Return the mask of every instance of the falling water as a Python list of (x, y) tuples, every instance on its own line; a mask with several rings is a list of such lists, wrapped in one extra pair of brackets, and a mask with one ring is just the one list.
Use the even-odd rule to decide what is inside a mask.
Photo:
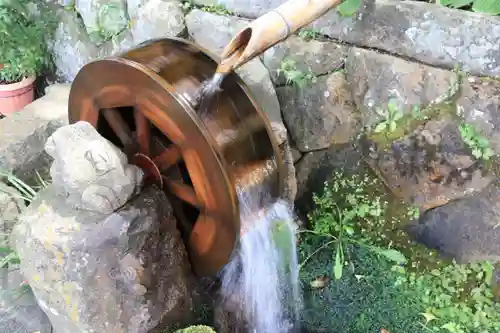
[[(297, 332), (299, 325), (299, 311), (301, 303), (298, 275), (298, 269), (295, 232), (291, 207), (285, 202), (280, 200), (272, 202), (266, 188), (258, 186), (251, 189), (240, 188), (237, 192), (240, 205), (240, 217), (242, 234), (238, 245), (230, 261), (221, 272), (222, 285), (221, 290), (223, 306), (234, 314), (246, 333), (288, 333)], [(221, 84), (227, 74), (217, 71), (214, 76), (203, 84), (197, 99), (198, 115), (205, 116), (209, 111), (213, 100), (220, 90)]]
[(295, 233), (291, 209), (288, 204), (282, 201), (278, 201), (262, 209), (257, 209), (263, 198), (256, 199), (251, 193), (239, 192), (242, 226), (242, 230), (247, 230), (242, 236), (238, 247), (232, 259), (222, 272), (222, 286), (221, 290), (224, 304), (234, 312), (238, 320), (246, 323), (246, 333), (286, 333), (295, 332), (298, 328), (298, 315), (301, 301), (298, 280), (298, 270), (296, 248)]

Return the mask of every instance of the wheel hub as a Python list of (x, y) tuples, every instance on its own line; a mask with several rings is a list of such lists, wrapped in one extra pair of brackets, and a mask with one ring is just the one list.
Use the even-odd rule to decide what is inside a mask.
[[(238, 191), (266, 191), (266, 197), (273, 201), (280, 196), (283, 188), (283, 167), (277, 146), (267, 119), (249, 93), (247, 88), (236, 74), (230, 74), (222, 84), (222, 90), (216, 97), (210, 109), (202, 113), (194, 109), (192, 105), (202, 84), (215, 73), (217, 62), (204, 50), (186, 41), (175, 39), (163, 39), (144, 43), (122, 55), (92, 62), (82, 68), (72, 84), (69, 102), (69, 122), (86, 121), (96, 127), (99, 133), (125, 152), (130, 162), (140, 167), (145, 172), (145, 185), (155, 184), (164, 189), (172, 204), (195, 271), (202, 276), (214, 274), (227, 263), (240, 234), (240, 205)], [(261, 178), (254, 176), (260, 172), (266, 172)]]

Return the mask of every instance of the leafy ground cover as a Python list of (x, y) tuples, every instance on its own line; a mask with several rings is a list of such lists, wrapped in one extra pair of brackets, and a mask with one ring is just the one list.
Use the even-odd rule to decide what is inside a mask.
[(300, 275), (304, 296), (303, 325), (310, 332), (372, 333), (387, 332), (393, 333), (426, 332), (461, 333), (491, 333), (500, 332), (500, 304), (497, 299), (493, 265), (487, 262), (481, 262), (463, 265), (440, 260), (437, 254), (411, 242), (402, 231), (402, 227), (409, 219), (419, 217), (416, 211), (400, 202), (390, 204), (391, 199), (384, 194), (378, 181), (369, 174), (352, 175), (337, 171), (326, 185), (323, 194), (315, 197), (317, 208), (310, 216), (310, 229), (303, 231), (300, 239), (299, 252), (301, 258)]

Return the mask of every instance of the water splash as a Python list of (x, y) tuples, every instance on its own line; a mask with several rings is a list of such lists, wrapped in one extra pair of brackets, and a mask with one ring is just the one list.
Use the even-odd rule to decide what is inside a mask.
[(298, 278), (298, 270), (295, 233), (291, 208), (283, 201), (278, 201), (257, 210), (253, 209), (263, 200), (240, 191), (239, 195), (241, 212), (242, 230), (248, 230), (241, 238), (239, 245), (232, 259), (222, 272), (222, 286), (221, 291), (225, 308), (231, 308), (239, 322), (245, 322), (247, 333), (288, 333), (298, 331), (299, 314), (301, 299)]

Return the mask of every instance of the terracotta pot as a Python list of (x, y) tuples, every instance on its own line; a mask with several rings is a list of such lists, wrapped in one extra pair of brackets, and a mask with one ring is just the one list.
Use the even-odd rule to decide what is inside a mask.
[(35, 77), (28, 77), (19, 82), (10, 84), (0, 84), (0, 113), (6, 115), (19, 111), (32, 102), (33, 102), (35, 95), (34, 89), (34, 85)]

